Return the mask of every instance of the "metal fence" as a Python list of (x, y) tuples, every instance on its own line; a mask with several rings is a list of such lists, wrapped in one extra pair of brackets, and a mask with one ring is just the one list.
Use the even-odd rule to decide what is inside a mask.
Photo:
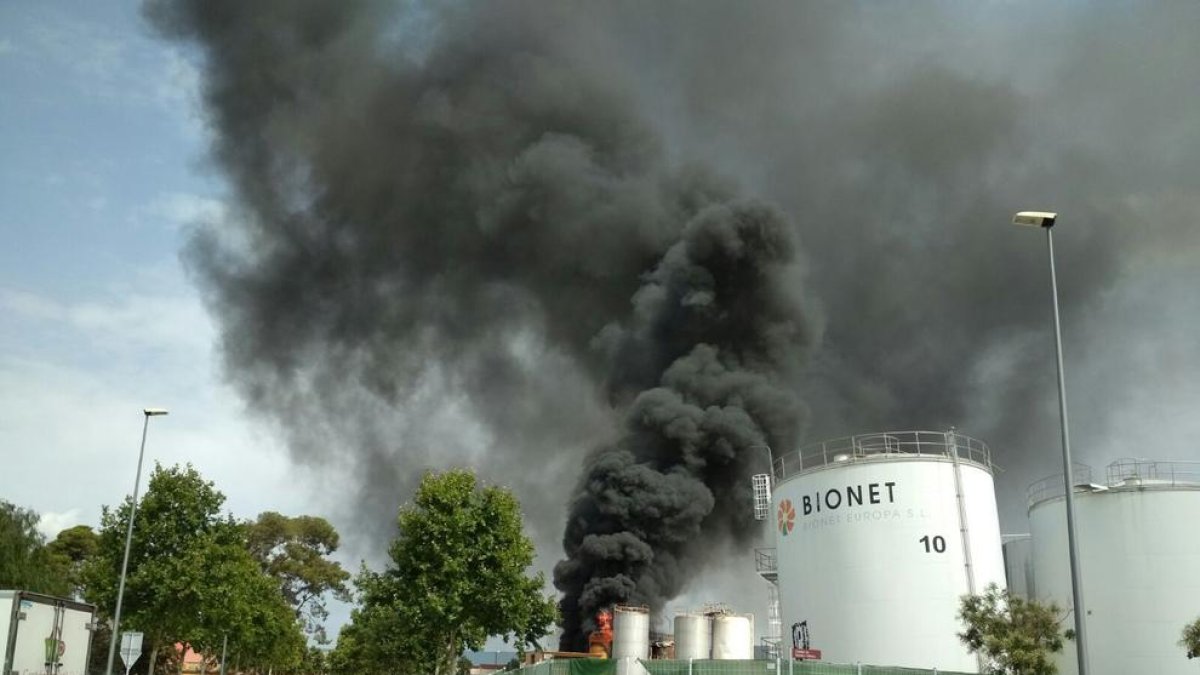
[(622, 669), (616, 660), (588, 659), (549, 660), (536, 665), (523, 667), (517, 672), (522, 675), (616, 675), (622, 672), (635, 673), (645, 672), (651, 675), (967, 675), (959, 672), (878, 666), (859, 664), (837, 664), (814, 661), (758, 660), (638, 660), (634, 668)]
[(707, 660), (685, 661), (653, 660), (640, 663), (652, 675), (930, 675), (934, 674), (949, 675), (967, 675), (950, 671), (943, 671), (875, 666), (860, 664), (838, 664), (815, 661), (761, 660), (748, 661), (730, 660)]
[(523, 666), (515, 672), (525, 675), (571, 675), (570, 665), (581, 660), (576, 659), (555, 659), (528, 666)]
[(778, 481), (802, 472), (833, 464), (881, 459), (928, 458), (947, 458), (973, 462), (992, 470), (997, 468), (992, 462), (988, 446), (981, 441), (955, 431), (889, 431), (878, 433), (856, 435), (824, 441), (805, 446), (794, 452), (782, 455), (773, 460), (773, 477)]

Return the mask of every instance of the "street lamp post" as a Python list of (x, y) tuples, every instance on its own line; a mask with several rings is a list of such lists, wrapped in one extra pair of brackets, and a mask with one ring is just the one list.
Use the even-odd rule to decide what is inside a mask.
[(137, 506), (138, 491), (148, 428), (149, 417), (167, 415), (168, 410), (160, 408), (144, 408), (144, 423), (131, 506), (127, 528), (127, 534), (119, 582), (118, 595), (114, 615), (112, 632), (105, 671), (106, 675), (112, 675), (116, 649), (120, 634), (120, 623), (127, 568), (130, 555), (132, 537)]
[(1015, 225), (1045, 229), (1049, 262), (1055, 335), (1064, 484), (1068, 547), (1074, 609), (1075, 640), (1079, 675), (1088, 675), (1087, 647), (1086, 643), (1084, 598), (1079, 565), (1079, 559), (1075, 521), (1073, 468), (1070, 451), (1061, 326), (1053, 248), (1052, 228), (1057, 220), (1057, 213), (1025, 211), (1017, 213), (1012, 220)]

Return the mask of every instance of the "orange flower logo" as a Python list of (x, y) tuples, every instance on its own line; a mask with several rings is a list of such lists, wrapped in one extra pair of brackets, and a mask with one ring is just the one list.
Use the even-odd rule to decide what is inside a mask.
[(782, 535), (786, 536), (794, 529), (796, 516), (796, 512), (790, 499), (785, 499), (780, 502), (777, 513), (777, 522), (779, 531)]

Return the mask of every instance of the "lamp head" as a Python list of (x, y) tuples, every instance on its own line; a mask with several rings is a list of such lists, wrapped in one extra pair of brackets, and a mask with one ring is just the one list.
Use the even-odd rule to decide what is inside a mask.
[(143, 411), (145, 416), (149, 417), (152, 416), (162, 416), (168, 414), (168, 410), (163, 408), (145, 408)]
[(1013, 220), (1014, 225), (1031, 227), (1050, 228), (1054, 226), (1058, 214), (1055, 212), (1023, 211), (1014, 215)]

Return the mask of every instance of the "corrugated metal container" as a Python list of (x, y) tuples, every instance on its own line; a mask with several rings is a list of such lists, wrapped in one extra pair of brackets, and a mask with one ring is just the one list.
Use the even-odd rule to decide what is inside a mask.
[(614, 608), (613, 615), (613, 640), (612, 655), (614, 659), (629, 657), (647, 659), (650, 655), (649, 635), (650, 623), (650, 617), (648, 609), (644, 607), (629, 607), (619, 606)]
[[(1200, 521), (1200, 463), (1124, 460), (1110, 465), (1102, 484), (1085, 478), (1076, 482), (1074, 506), (1091, 675), (1142, 673), (1177, 675), (1194, 673), (1196, 668), (1177, 644), (1184, 626), (1200, 614), (1200, 537), (1196, 537), (1196, 523)], [(1057, 485), (1057, 490), (1031, 488), (1029, 513), (1037, 596), (1070, 610), (1073, 606), (1067, 547), (1066, 519), (1061, 475), (1034, 484)], [(1059, 672), (1070, 675), (1078, 672), (1074, 644), (1070, 642), (1059, 657)], [(1063, 627), (1072, 627), (1073, 618), (1067, 618)]]
[(1029, 534), (1007, 536), (1003, 546), (1006, 576), (1010, 593), (1026, 599), (1037, 597), (1036, 581), (1033, 568), (1032, 549), (1032, 539)]
[(674, 623), (675, 645), (675, 658), (680, 660), (701, 659), (710, 659), (711, 645), (712, 623), (710, 617), (702, 614), (688, 613), (675, 615)]
[(1004, 564), (989, 452), (985, 444), (958, 433), (903, 431), (857, 436), (816, 444), (776, 459), (773, 504), (785, 655), (799, 645), (794, 627), (806, 621), (811, 648), (822, 650), (824, 661), (844, 663), (855, 662), (978, 673), (978, 663), (956, 636), (963, 629), (957, 617), (961, 595), (982, 591), (990, 582), (1005, 587)]
[(749, 615), (717, 615), (712, 618), (712, 660), (749, 660), (754, 658), (753, 641), (753, 617)]

